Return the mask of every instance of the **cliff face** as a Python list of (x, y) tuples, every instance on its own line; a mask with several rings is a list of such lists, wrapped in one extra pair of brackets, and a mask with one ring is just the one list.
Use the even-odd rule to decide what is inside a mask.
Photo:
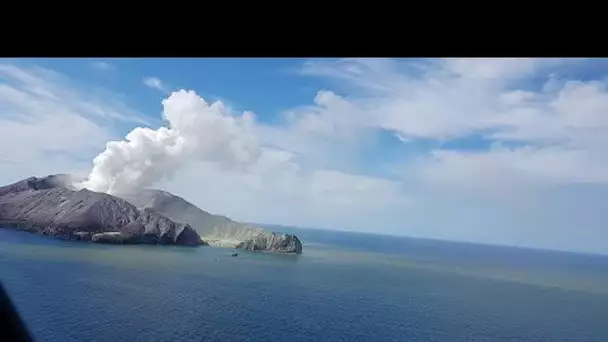
[(295, 235), (271, 233), (261, 228), (253, 227), (232, 220), (224, 216), (210, 214), (182, 198), (165, 191), (157, 190), (145, 190), (135, 193), (120, 195), (124, 199), (141, 208), (149, 208), (168, 217), (174, 221), (188, 223), (198, 232), (202, 239), (213, 245), (242, 248), (250, 250), (268, 251), (280, 253), (302, 253), (302, 244)]
[(93, 192), (85, 189), (76, 191), (69, 188), (69, 175), (57, 175), (43, 178), (31, 178), (0, 188), (0, 225), (15, 227), (47, 235), (97, 242), (118, 243), (133, 243), (199, 245), (201, 240), (197, 232), (187, 224), (173, 222), (168, 218), (149, 209), (140, 210), (125, 200), (103, 193)]

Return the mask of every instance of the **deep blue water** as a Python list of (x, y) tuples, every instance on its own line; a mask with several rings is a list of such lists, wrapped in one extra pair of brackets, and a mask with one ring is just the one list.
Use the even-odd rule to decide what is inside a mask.
[(304, 242), (304, 254), (297, 256), (275, 255), (240, 251), (237, 258), (230, 257), (231, 250), (207, 247), (195, 248), (156, 246), (111, 246), (62, 241), (22, 232), (0, 229), (0, 277), (37, 341), (408, 341), (586, 341), (608, 341), (608, 257), (604, 256), (498, 247), (351, 233), (293, 229)]

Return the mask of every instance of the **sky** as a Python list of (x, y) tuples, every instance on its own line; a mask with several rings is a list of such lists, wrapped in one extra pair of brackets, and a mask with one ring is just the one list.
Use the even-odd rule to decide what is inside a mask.
[[(600, 253), (608, 253), (608, 151), (608, 59), (455, 59), (123, 59), (0, 59), (0, 184), (7, 184), (29, 177), (68, 172), (84, 177), (100, 172), (123, 174), (123, 184), (160, 188), (177, 194), (205, 210), (242, 221), (475, 242)], [(136, 182), (132, 171), (135, 166), (148, 168)], [(119, 154), (114, 149), (130, 147), (132, 152)], [(184, 149), (174, 152), (181, 140)]]

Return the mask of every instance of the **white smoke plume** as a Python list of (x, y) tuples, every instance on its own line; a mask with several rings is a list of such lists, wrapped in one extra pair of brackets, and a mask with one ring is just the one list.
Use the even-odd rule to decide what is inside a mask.
[(252, 112), (245, 112), (239, 116), (232, 115), (229, 110), (220, 101), (209, 103), (192, 91), (181, 90), (171, 93), (163, 102), (163, 117), (168, 124), (155, 130), (147, 128), (137, 127), (126, 135), (125, 140), (107, 142), (105, 150), (96, 157), (93, 162), (94, 166), (87, 179), (76, 186), (80, 188), (87, 188), (94, 191), (116, 194), (142, 189), (161, 179), (186, 161), (192, 159), (204, 160), (218, 163), (225, 167), (245, 168), (255, 163), (260, 155), (260, 149), (253, 133), (254, 117)]

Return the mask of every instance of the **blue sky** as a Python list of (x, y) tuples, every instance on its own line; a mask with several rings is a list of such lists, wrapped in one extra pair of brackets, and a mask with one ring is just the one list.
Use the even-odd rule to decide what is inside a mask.
[(176, 59), (140, 59), (94, 60), (100, 63), (110, 63), (119, 73), (107, 69), (91, 67), (91, 59), (29, 59), (19, 61), (37, 64), (77, 79), (121, 92), (129, 97), (128, 103), (142, 110), (144, 114), (156, 117), (162, 108), (160, 102), (162, 94), (146, 88), (142, 87), (142, 77), (156, 77), (166, 82), (168, 89), (194, 88), (202, 97), (215, 99), (222, 98), (234, 105), (236, 110), (240, 107), (259, 113), (259, 120), (274, 120), (280, 112), (298, 105), (307, 105), (316, 94), (318, 82), (298, 76), (297, 70), (304, 61), (299, 59), (220, 59), (212, 58), (203, 60), (197, 59), (180, 58)]
[[(161, 187), (182, 196), (206, 210), (247, 221), (469, 241), (608, 253), (608, 232), (604, 224), (608, 200), (608, 155), (604, 152), (608, 139), (608, 94), (606, 86), (607, 60), (591, 59), (35, 59), (5, 59), (0, 62), (0, 134), (2, 138), (0, 182), (7, 183), (33, 175), (68, 172), (95, 179), (87, 184), (100, 191), (129, 187)], [(148, 127), (150, 131), (134, 130), (126, 142), (125, 135), (137, 127)], [(121, 142), (105, 148), (108, 140)], [(219, 100), (225, 106), (212, 105)]]

